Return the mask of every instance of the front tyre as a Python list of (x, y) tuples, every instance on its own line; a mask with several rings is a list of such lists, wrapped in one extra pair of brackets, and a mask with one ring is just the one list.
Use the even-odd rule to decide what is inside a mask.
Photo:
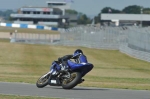
[(50, 77), (50, 74), (46, 75), (44, 75), (37, 80), (36, 85), (38, 88), (42, 88), (46, 86), (47, 85), (48, 85)]
[(64, 79), (62, 82), (62, 88), (65, 89), (71, 89), (75, 87), (80, 81), (82, 77), (81, 74), (82, 73), (77, 72), (73, 72), (72, 74), (71, 72), (71, 77), (67, 79)]

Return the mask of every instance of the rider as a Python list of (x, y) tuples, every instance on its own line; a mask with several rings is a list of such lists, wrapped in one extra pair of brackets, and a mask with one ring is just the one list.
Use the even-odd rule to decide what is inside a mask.
[(77, 49), (74, 53), (73, 55), (66, 55), (58, 59), (61, 63), (62, 61), (62, 65), (67, 69), (68, 67), (68, 63), (66, 62), (70, 59), (74, 59), (76, 63), (83, 63), (81, 62), (87, 63), (87, 61), (86, 57), (83, 53), (81, 49)]
[[(76, 49), (73, 55), (66, 55), (58, 59), (62, 64), (64, 66), (60, 69), (65, 71), (68, 70), (68, 62), (66, 62), (70, 59), (74, 59), (76, 63), (79, 63), (84, 64), (88, 63), (86, 56), (84, 55), (82, 50), (81, 49), (77, 49), (77, 51)], [(92, 70), (93, 66), (89, 67), (87, 67), (84, 71), (82, 75), (82, 77), (90, 71)], [(79, 83), (83, 82), (84, 80), (85, 79), (81, 79), (81, 81)]]
[[(68, 62), (66, 62), (70, 59), (74, 59), (76, 63), (79, 63), (84, 64), (88, 63), (86, 56), (84, 55), (82, 50), (81, 49), (77, 49), (77, 51), (76, 49), (73, 55), (66, 55), (58, 59), (62, 64), (64, 66), (60, 69), (64, 70), (68, 70)], [(84, 72), (83, 76), (90, 71), (93, 67), (94, 66), (86, 68), (85, 73)]]
[(84, 55), (82, 50), (81, 49), (77, 49), (74, 53), (73, 56), (76, 57), (75, 60), (77, 63), (88, 63), (86, 56)]
[[(88, 64), (87, 57), (84, 55), (82, 50), (78, 49), (74, 52), (74, 56), (78, 56), (75, 60), (77, 63), (81, 63), (81, 64)], [(84, 72), (83, 71), (82, 77), (90, 71), (91, 71), (93, 67), (93, 65), (89, 66), (88, 67), (84, 69)], [(79, 56), (78, 55), (79, 55)]]

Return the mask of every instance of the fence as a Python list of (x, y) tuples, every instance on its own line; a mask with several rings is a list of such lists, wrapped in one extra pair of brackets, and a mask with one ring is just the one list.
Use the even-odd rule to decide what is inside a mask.
[(150, 30), (149, 32), (150, 28), (150, 27), (145, 27), (147, 28), (131, 28), (128, 32), (127, 34), (126, 32), (127, 36), (127, 43), (123, 44), (120, 45), (120, 51), (136, 58), (150, 62)]
[(60, 41), (60, 35), (56, 34), (43, 34), (39, 33), (35, 34), (31, 33), (13, 33), (12, 37), (11, 42), (19, 42), (23, 43), (36, 44), (54, 44)]
[(88, 27), (75, 27), (77, 28), (72, 28), (68, 30), (62, 31), (61, 36), (59, 37), (61, 37), (60, 41), (61, 41), (60, 43), (64, 45), (79, 46), (81, 46), (93, 48), (97, 48), (112, 49), (118, 49), (119, 47), (119, 42), (120, 44), (119, 39), (120, 33), (118, 32), (113, 28), (104, 28)]
[(149, 61), (150, 63), (150, 31), (149, 33), (150, 28), (149, 27), (145, 28), (133, 27), (103, 27), (99, 28), (95, 27), (85, 27), (81, 26), (83, 27), (77, 27), (62, 31), (61, 36), (60, 42), (62, 45), (77, 46), (82, 46), (86, 47), (104, 49), (108, 49), (112, 50), (113, 49), (119, 50), (124, 53), (142, 60)]
[(129, 55), (137, 58), (143, 60), (150, 62), (150, 31), (149, 33), (150, 28), (148, 27), (144, 28), (134, 27), (100, 27), (102, 28), (87, 26), (78, 26), (80, 27), (75, 27), (64, 30), (62, 28), (60, 35), (54, 35), (52, 36), (48, 34), (13, 34), (13, 39), (10, 41), (15, 42), (20, 42), (31, 43), (50, 44), (56, 44), (70, 46), (81, 46), (85, 47), (103, 49), (118, 50)]

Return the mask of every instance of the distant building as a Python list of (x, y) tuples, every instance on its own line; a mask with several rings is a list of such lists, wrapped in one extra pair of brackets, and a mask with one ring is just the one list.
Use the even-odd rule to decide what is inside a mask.
[(101, 20), (105, 21), (114, 22), (116, 26), (130, 26), (137, 25), (150, 26), (150, 14), (114, 14), (110, 13), (108, 14), (101, 14)]
[[(32, 24), (43, 25), (59, 27), (69, 26), (69, 24), (71, 24), (76, 25), (77, 21), (77, 15), (66, 15), (65, 12), (66, 9), (70, 9), (70, 5), (66, 2), (58, 1), (48, 1), (46, 2), (48, 6), (46, 7), (23, 7), (19, 9), (17, 14), (11, 14), (11, 16), (14, 21), (14, 23), (25, 24)], [(73, 19), (73, 23), (72, 21)]]

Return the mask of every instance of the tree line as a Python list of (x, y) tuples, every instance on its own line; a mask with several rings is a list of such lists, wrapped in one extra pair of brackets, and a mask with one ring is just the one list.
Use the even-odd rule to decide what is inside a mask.
[[(141, 12), (144, 14), (150, 14), (150, 8), (145, 8), (141, 6), (135, 5), (131, 5), (129, 6), (128, 6), (124, 8), (121, 10), (116, 9), (109, 7), (105, 7), (102, 9), (100, 13), (97, 13), (99, 14), (95, 16), (94, 19), (95, 24), (99, 23), (101, 21), (101, 17), (100, 19), (102, 13), (117, 13), (132, 14), (141, 14)], [(94, 20), (89, 18), (88, 18), (86, 14), (80, 13), (77, 12), (77, 11), (73, 10), (69, 12), (74, 12), (75, 11), (77, 15), (78, 14), (79, 15), (78, 20), (78, 24), (89, 24)]]
[(115, 9), (110, 7), (106, 7), (102, 9), (100, 13), (96, 16), (94, 17), (95, 23), (99, 23), (101, 20), (100, 21), (101, 17), (100, 19), (102, 13), (117, 13), (130, 14), (142, 14), (140, 13), (146, 14), (150, 14), (150, 8), (145, 8), (141, 6), (135, 5), (132, 5), (128, 6), (124, 8), (121, 10)]
[(4, 18), (6, 20), (11, 20), (10, 15), (10, 14), (15, 13), (16, 13), (16, 11), (10, 10), (9, 9), (4, 11), (0, 10), (0, 17)]

